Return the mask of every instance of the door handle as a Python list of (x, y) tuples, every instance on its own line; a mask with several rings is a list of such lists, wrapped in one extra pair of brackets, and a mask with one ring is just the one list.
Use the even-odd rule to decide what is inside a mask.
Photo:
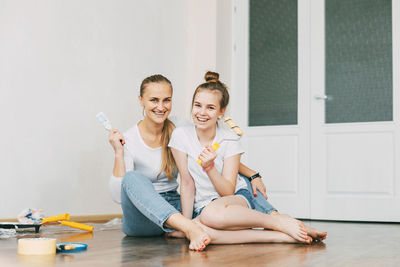
[(328, 98), (328, 96), (326, 95), (316, 95), (315, 94), (314, 99), (319, 100), (327, 100)]

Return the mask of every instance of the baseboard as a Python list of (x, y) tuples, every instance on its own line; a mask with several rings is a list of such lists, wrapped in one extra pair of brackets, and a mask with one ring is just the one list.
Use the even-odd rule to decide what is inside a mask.
[[(85, 215), (75, 216), (71, 216), (70, 220), (72, 221), (85, 223), (89, 222), (96, 223), (102, 223), (106, 222), (115, 218), (122, 218), (122, 214), (101, 214), (97, 215)], [(5, 219), (0, 219), (0, 222), (17, 222), (19, 221), (15, 218), (3, 218)]]
[(80, 222), (84, 223), (85, 222), (103, 223), (111, 220), (117, 218), (122, 218), (122, 214), (101, 214), (99, 215), (89, 215), (75, 216), (71, 216), (71, 221)]
[(0, 219), (0, 222), (17, 222), (19, 221), (15, 218), (2, 218), (4, 219)]

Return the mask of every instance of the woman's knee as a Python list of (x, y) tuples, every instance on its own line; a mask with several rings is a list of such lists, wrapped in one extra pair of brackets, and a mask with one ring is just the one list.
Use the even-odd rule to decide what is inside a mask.
[(209, 227), (216, 229), (224, 229), (225, 225), (225, 218), (224, 213), (223, 211), (224, 207), (212, 206), (208, 206), (204, 208), (199, 217), (201, 223)]
[(135, 187), (139, 184), (143, 183), (144, 179), (143, 180), (143, 175), (135, 171), (130, 171), (126, 173), (122, 180), (122, 186), (123, 188), (130, 187), (130, 188)]

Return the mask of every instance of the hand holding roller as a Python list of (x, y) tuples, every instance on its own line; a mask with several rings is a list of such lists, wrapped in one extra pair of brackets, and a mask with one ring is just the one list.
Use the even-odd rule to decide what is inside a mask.
[[(231, 129), (234, 132), (239, 136), (242, 136), (243, 134), (243, 133), (239, 126), (229, 117), (228, 117), (224, 119), (224, 121)], [(225, 141), (237, 141), (237, 139), (230, 139), (226, 138), (219, 141), (220, 142), (216, 142), (210, 147), (215, 151), (221, 146), (219, 145)], [(199, 159), (198, 158), (196, 162), (200, 165), (202, 165), (202, 161)]]
[[(221, 145), (217, 142), (215, 142), (211, 147), (215, 152), (220, 146)], [(199, 157), (196, 162), (200, 165), (202, 165), (202, 162)], [(225, 140), (221, 140), (221, 144), (223, 141)]]

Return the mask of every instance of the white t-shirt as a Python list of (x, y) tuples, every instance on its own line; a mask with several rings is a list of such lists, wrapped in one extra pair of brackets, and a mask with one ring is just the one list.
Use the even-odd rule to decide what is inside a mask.
[[(163, 171), (159, 176), (161, 165), (161, 157), (162, 147), (152, 148), (146, 145), (140, 134), (137, 124), (135, 124), (123, 134), (125, 139), (124, 152), (124, 159), (126, 168), (126, 172), (134, 170), (141, 173), (152, 181), (154, 187), (157, 192), (165, 192), (177, 189), (178, 185), (176, 178), (169, 180)], [(121, 203), (121, 187), (122, 177), (115, 177), (112, 175), (109, 181), (109, 188), (112, 199), (117, 203)], [(170, 117), (170, 120), (177, 126), (184, 125), (188, 125), (187, 121), (183, 119), (179, 119), (176, 117)]]
[[(204, 148), (199, 142), (195, 128), (195, 126), (188, 126), (176, 128), (173, 132), (169, 144), (169, 146), (187, 154), (188, 156), (188, 167), (190, 175), (193, 177), (196, 189), (194, 203), (194, 209), (196, 212), (213, 200), (220, 197), (208, 176), (197, 162), (198, 157)], [(235, 155), (245, 153), (239, 141), (239, 137), (231, 131), (225, 128), (217, 127), (216, 135), (212, 143), (219, 142), (220, 146), (216, 151), (217, 157), (214, 161), (216, 169), (221, 173), (222, 173), (224, 159), (228, 158)], [(238, 174), (238, 179), (236, 185), (235, 192), (242, 188), (247, 188), (246, 182)], [(226, 141), (220, 142), (224, 139), (232, 139), (235, 141)]]

